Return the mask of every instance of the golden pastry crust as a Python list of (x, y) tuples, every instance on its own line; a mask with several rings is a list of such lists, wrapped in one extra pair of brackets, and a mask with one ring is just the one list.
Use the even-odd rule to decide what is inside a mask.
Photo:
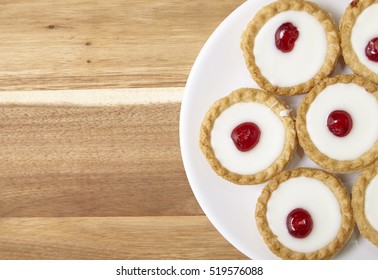
[(340, 21), (340, 35), (342, 51), (343, 56), (346, 64), (350, 66), (355, 73), (364, 77), (378, 84), (378, 73), (374, 72), (368, 68), (358, 59), (357, 55), (353, 49), (351, 41), (351, 33), (357, 18), (366, 8), (373, 4), (378, 3), (378, 0), (353, 0), (347, 7)]
[(374, 245), (378, 247), (378, 231), (373, 228), (367, 219), (365, 215), (365, 192), (370, 183), (375, 176), (377, 176), (378, 170), (378, 162), (368, 168), (362, 172), (356, 180), (354, 185), (352, 189), (352, 206), (355, 219), (361, 235), (371, 241)]
[(375, 96), (378, 101), (378, 87), (373, 83), (361, 77), (353, 75), (339, 75), (324, 80), (315, 86), (302, 100), (297, 111), (296, 126), (299, 143), (308, 157), (318, 165), (326, 170), (338, 173), (348, 173), (358, 171), (373, 163), (377, 159), (378, 153), (378, 140), (370, 150), (355, 160), (338, 160), (331, 158), (319, 151), (311, 139), (307, 130), (306, 115), (311, 104), (317, 96), (319, 94), (328, 86), (337, 83), (353, 83), (365, 88), (370, 93)]
[[(346, 244), (352, 235), (354, 227), (354, 220), (349, 196), (340, 179), (338, 179), (335, 175), (319, 169), (305, 168), (298, 168), (293, 170), (284, 172), (281, 173), (272, 179), (264, 188), (257, 202), (256, 207), (255, 216), (258, 229), (269, 249), (280, 258), (285, 259), (294, 259), (298, 260), (303, 259), (311, 260), (318, 259), (329, 259), (336, 255)], [(302, 176), (312, 178), (319, 180), (326, 184), (331, 190), (332, 190), (339, 202), (342, 219), (342, 222), (338, 233), (334, 240), (326, 246), (316, 251), (309, 253), (303, 253), (294, 251), (288, 248), (279, 242), (276, 235), (272, 231), (269, 226), (266, 216), (268, 202), (273, 192), (284, 182), (291, 178), (299, 177)]]
[[(246, 185), (257, 184), (265, 182), (281, 171), (282, 171), (292, 158), (296, 147), (296, 134), (294, 121), (288, 108), (282, 101), (273, 95), (257, 89), (247, 88), (241, 88), (234, 91), (227, 96), (215, 102), (209, 110), (206, 115), (200, 129), (200, 148), (214, 171), (220, 176), (227, 180), (239, 185)], [(215, 121), (223, 111), (232, 105), (239, 102), (254, 102), (266, 105), (280, 118), (285, 128), (285, 142), (283, 150), (281, 154), (274, 162), (271, 166), (257, 173), (248, 175), (241, 175), (230, 171), (223, 167), (215, 155), (211, 143), (211, 132)], [(281, 116), (282, 111), (283, 112), (287, 113)]]
[[(276, 1), (266, 6), (257, 13), (255, 17), (251, 20), (242, 36), (241, 45), (247, 66), (253, 78), (260, 87), (265, 90), (271, 92), (281, 95), (289, 96), (306, 93), (317, 83), (329, 75), (334, 68), (336, 64), (341, 51), (340, 50), (339, 37), (336, 25), (330, 13), (322, 9), (314, 3), (301, 0), (279, 0), (281, 1)], [(312, 79), (304, 83), (289, 87), (280, 87), (272, 84), (261, 74), (260, 70), (256, 64), (254, 54), (253, 56), (254, 42), (255, 38), (259, 31), (266, 22), (275, 15), (288, 10), (300, 11), (304, 11), (314, 16), (323, 26), (325, 30), (328, 43), (328, 47), (325, 61), (322, 67)]]

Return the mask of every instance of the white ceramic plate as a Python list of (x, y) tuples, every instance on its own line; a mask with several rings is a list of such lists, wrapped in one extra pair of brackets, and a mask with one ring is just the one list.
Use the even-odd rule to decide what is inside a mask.
[[(270, 252), (258, 232), (254, 218), (255, 205), (258, 197), (264, 185), (246, 186), (237, 186), (216, 175), (202, 154), (199, 145), (199, 129), (205, 114), (213, 102), (227, 95), (232, 91), (241, 87), (258, 87), (251, 77), (246, 67), (240, 47), (240, 39), (243, 31), (256, 12), (273, 0), (251, 0), (245, 2), (223, 21), (211, 36), (204, 46), (194, 64), (187, 83), (181, 109), (180, 128), (180, 141), (183, 160), (188, 179), (194, 193), (201, 207), (211, 222), (224, 237), (239, 250), (247, 256), (253, 259), (278, 259), (275, 255)], [(359, 235), (357, 228), (354, 234), (347, 246), (337, 255), (336, 259), (378, 259), (378, 249)], [(319, 5), (331, 12), (338, 22), (350, 0), (331, 1), (327, 0), (315, 0)], [(289, 168), (300, 167), (317, 167), (299, 149), (292, 163)], [(284, 98), (287, 104), (295, 110), (302, 96)], [(340, 176), (349, 190), (357, 174)], [(350, 69), (340, 63), (334, 73), (351, 73)]]

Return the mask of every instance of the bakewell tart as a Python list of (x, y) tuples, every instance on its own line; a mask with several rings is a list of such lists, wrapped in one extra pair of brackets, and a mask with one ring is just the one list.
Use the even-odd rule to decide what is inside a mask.
[(327, 78), (318, 84), (302, 99), (297, 111), (296, 126), (299, 142), (305, 153), (311, 160), (324, 169), (338, 173), (348, 173), (361, 170), (375, 162), (378, 157), (378, 89), (377, 85), (361, 77), (353, 75), (340, 75), (331, 78)]
[(330, 259), (340, 251), (350, 239), (354, 228), (354, 220), (349, 195), (339, 179), (335, 175), (319, 169), (305, 168), (300, 168), (283, 172), (276, 176), (264, 187), (256, 205), (255, 216), (258, 229), (269, 249), (280, 258), (285, 259)]
[(352, 189), (352, 204), (354, 216), (361, 235), (371, 241), (374, 245), (378, 247), (378, 173), (378, 162), (368, 168), (362, 172), (356, 180), (354, 185)]
[(353, 69), (354, 73), (362, 76), (378, 84), (378, 11), (378, 0), (354, 0), (348, 5), (340, 22), (340, 32), (342, 51), (345, 62)]
[(265, 182), (284, 169), (292, 158), (296, 145), (296, 138), (295, 125), (289, 109), (283, 102), (275, 96), (261, 90), (249, 88), (240, 88), (214, 103), (205, 116), (200, 129), (200, 147), (204, 155), (214, 171), (220, 176), (227, 180), (239, 185), (250, 185)]
[(264, 90), (280, 95), (294, 95), (306, 93), (318, 82), (329, 75), (336, 65), (340, 52), (339, 37), (337, 29), (331, 14), (312, 2), (300, 0), (280, 0), (272, 3), (262, 8), (249, 23), (242, 36), (241, 45), (247, 67), (256, 83)]

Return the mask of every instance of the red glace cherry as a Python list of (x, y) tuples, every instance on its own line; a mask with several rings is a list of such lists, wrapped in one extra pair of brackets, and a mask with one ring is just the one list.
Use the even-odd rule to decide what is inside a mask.
[(344, 137), (348, 135), (352, 129), (353, 123), (351, 116), (346, 112), (342, 110), (338, 110), (334, 111), (328, 116), (327, 123), (328, 128), (335, 136), (340, 137)]
[(310, 214), (305, 210), (301, 208), (296, 208), (289, 213), (286, 220), (286, 224), (288, 231), (293, 237), (298, 238), (304, 238), (308, 236), (311, 232), (313, 227), (313, 222)]
[(277, 48), (281, 51), (285, 53), (292, 51), (294, 47), (295, 43), (299, 36), (299, 32), (295, 26), (291, 23), (287, 22), (283, 24), (276, 30), (275, 37), (275, 43)]
[(374, 62), (378, 62), (378, 37), (377, 37), (370, 40), (365, 49), (365, 53), (369, 60), (373, 61)]
[(239, 125), (235, 128), (233, 130), (231, 134), (231, 137), (236, 147), (239, 151), (245, 152), (250, 150), (255, 147), (258, 143), (260, 138), (260, 134), (261, 134), (259, 127), (254, 123), (250, 122), (246, 122)]

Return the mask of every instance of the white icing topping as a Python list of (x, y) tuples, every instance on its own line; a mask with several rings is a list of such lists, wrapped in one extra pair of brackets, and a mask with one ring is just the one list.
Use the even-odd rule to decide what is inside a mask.
[[(325, 60), (327, 51), (327, 40), (325, 31), (321, 23), (313, 16), (303, 11), (286, 11), (278, 14), (269, 19), (259, 31), (255, 39), (253, 52), (255, 57), (255, 61), (263, 76), (273, 85), (284, 87), (288, 87), (307, 82), (313, 78), (321, 68)], [(276, 31), (282, 24), (288, 22), (296, 26), (299, 32), (299, 36), (292, 51), (287, 53), (284, 53), (277, 49), (275, 43), (275, 35)]]
[[(375, 144), (378, 138), (378, 102), (376, 98), (362, 87), (355, 84), (346, 84), (338, 83), (326, 87), (315, 99), (310, 106), (306, 116), (307, 126), (307, 130), (311, 139), (316, 147), (324, 154), (331, 158), (338, 160), (353, 160), (358, 158), (371, 149)], [(343, 110), (349, 113), (352, 119), (353, 125), (352, 129), (348, 135), (344, 137), (337, 137), (330, 132), (327, 126), (327, 121), (329, 114), (336, 110)]]
[(378, 28), (377, 30), (378, 22), (378, 4), (373, 4), (365, 9), (357, 18), (355, 23), (352, 29), (351, 38), (352, 47), (361, 63), (363, 64), (373, 72), (378, 73), (378, 63), (373, 61), (369, 60), (365, 53), (365, 49), (369, 41), (374, 38), (378, 37)]
[[(294, 251), (306, 253), (312, 252), (318, 250), (327, 245), (336, 237), (340, 228), (342, 219), (338, 201), (332, 190), (322, 182), (313, 178), (304, 177), (291, 178), (281, 184), (272, 194), (268, 202), (266, 215), (269, 226), (280, 242), (285, 246)], [(290, 235), (286, 226), (287, 215), (296, 208), (302, 208), (310, 213), (313, 223), (313, 227), (311, 233), (305, 238), (296, 238)]]
[(378, 176), (376, 175), (370, 182), (365, 192), (365, 215), (368, 221), (374, 229), (378, 231)]
[[(269, 167), (281, 155), (285, 141), (285, 129), (284, 125), (278, 116), (269, 108), (263, 104), (252, 102), (241, 102), (233, 105), (222, 112), (215, 121), (213, 127), (211, 134), (211, 145), (214, 151), (215, 156), (225, 168), (232, 172), (243, 175), (248, 175), (257, 173)], [(254, 122), (259, 128), (261, 133), (259, 142), (254, 148), (246, 152), (242, 152), (237, 149), (231, 138), (232, 130), (240, 124), (245, 122)]]

